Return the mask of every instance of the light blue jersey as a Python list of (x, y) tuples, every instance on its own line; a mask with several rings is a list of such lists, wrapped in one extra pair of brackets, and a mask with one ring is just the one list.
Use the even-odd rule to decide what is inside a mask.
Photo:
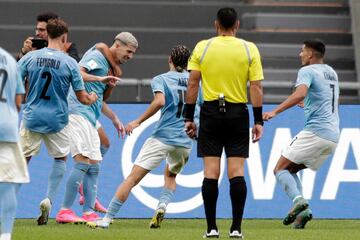
[(18, 122), (18, 112), (16, 107), (15, 98), (16, 94), (24, 94), (25, 92), (21, 77), (18, 70), (15, 59), (11, 55), (1, 48), (0, 49), (0, 111), (1, 115), (0, 120), (0, 142), (17, 142), (19, 137), (18, 130), (19, 123)]
[(67, 98), (70, 86), (77, 91), (84, 90), (84, 85), (77, 62), (62, 51), (49, 48), (43, 48), (43, 49), (30, 52), (20, 59), (18, 63), (20, 69), (22, 80), (27, 77), (29, 85), (27, 100), (23, 112), (23, 116), (25, 127), (32, 131), (42, 133), (55, 133), (61, 131), (68, 123), (68, 105)]
[(308, 87), (308, 94), (304, 100), (305, 122), (304, 130), (309, 130), (320, 137), (334, 142), (338, 142), (340, 130), (339, 129), (338, 101), (339, 97), (339, 88), (338, 77), (335, 71), (329, 66), (325, 64), (313, 64), (304, 67), (299, 70), (296, 85), (297, 86), (304, 84)]
[[(169, 71), (169, 72), (159, 75), (153, 78), (151, 85), (153, 93), (162, 92), (165, 96), (165, 104), (161, 110), (161, 116), (153, 132), (152, 137), (157, 139), (166, 144), (175, 146), (179, 146), (188, 148), (192, 148), (192, 140), (187, 135), (184, 130), (185, 126), (182, 114), (183, 112), (188, 81), (189, 76), (188, 72), (181, 73), (173, 71)], [(195, 121), (198, 121), (199, 113), (199, 107), (197, 106), (195, 114)], [(199, 93), (198, 103), (202, 101), (202, 97)]]
[[(81, 104), (77, 99), (73, 91), (70, 92), (68, 100), (69, 100), (69, 105), (70, 113), (83, 115), (87, 119), (95, 126), (96, 124), (96, 120), (100, 117), (101, 113), (103, 98), (104, 93), (107, 88), (107, 84), (99, 82), (85, 82), (85, 88), (88, 93), (93, 92), (97, 93), (98, 99), (96, 102), (89, 106)], [(100, 76), (107, 76), (110, 66), (106, 59), (99, 50), (98, 51), (93, 45), (84, 55), (79, 64), (87, 70), (89, 74)]]

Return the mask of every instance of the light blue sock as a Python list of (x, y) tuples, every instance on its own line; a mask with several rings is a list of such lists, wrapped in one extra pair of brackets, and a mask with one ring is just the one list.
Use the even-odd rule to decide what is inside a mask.
[(298, 187), (297, 189), (297, 184), (294, 178), (290, 173), (288, 170), (282, 170), (280, 171), (279, 171), (275, 174), (276, 176), (277, 181), (279, 182), (283, 189), (291, 200), (294, 200), (296, 197), (301, 196), (301, 192), (300, 194)]
[(91, 164), (87, 172), (84, 177), (83, 184), (83, 189), (85, 202), (83, 208), (83, 212), (88, 212), (93, 210), (95, 205), (95, 202), (97, 194), (97, 183), (99, 171), (100, 167), (98, 163), (96, 164)]
[(114, 196), (110, 203), (108, 207), (108, 211), (106, 215), (105, 214), (105, 218), (113, 219), (123, 204), (124, 203), (120, 201), (120, 200), (115, 197)]
[(100, 146), (100, 151), (103, 158), (104, 156), (107, 152), (109, 149), (109, 148), (103, 145)]
[(172, 198), (173, 198), (174, 192), (173, 190), (167, 188), (163, 188), (163, 189), (160, 196), (159, 201), (157, 208), (158, 209), (162, 208), (165, 212), (166, 210), (166, 208), (169, 202), (171, 202)]
[(90, 166), (91, 165), (83, 163), (77, 162), (76, 162), (73, 167), (70, 175), (67, 182), (65, 191), (63, 204), (62, 207), (65, 208), (71, 208), (76, 197), (79, 187), (83, 180), (84, 176), (88, 170)]
[(295, 180), (296, 182), (297, 187), (301, 195), (303, 191), (302, 184), (297, 174), (296, 173), (292, 173), (294, 174), (291, 174)]
[(55, 198), (55, 196), (60, 184), (63, 177), (66, 171), (66, 162), (62, 160), (54, 160), (50, 174), (48, 180), (48, 184), (46, 196), (50, 199), (50, 200), (52, 203)]
[(0, 185), (0, 200), (1, 216), (0, 220), (1, 224), (1, 234), (11, 234), (13, 227), (14, 222), (16, 213), (17, 203), (16, 194), (18, 187), (19, 184), (13, 183), (7, 183), (1, 182)]

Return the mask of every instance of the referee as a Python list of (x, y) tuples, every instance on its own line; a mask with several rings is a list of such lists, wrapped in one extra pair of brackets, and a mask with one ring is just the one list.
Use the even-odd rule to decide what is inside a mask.
[(260, 54), (255, 44), (236, 37), (236, 33), (239, 28), (239, 22), (236, 11), (232, 8), (221, 8), (217, 13), (215, 24), (217, 36), (207, 40), (200, 41), (196, 46), (189, 61), (188, 70), (191, 71), (187, 90), (185, 120), (185, 128), (189, 137), (194, 137), (196, 132), (196, 126), (193, 121), (195, 105), (199, 88), (200, 78), (204, 99), (204, 103), (201, 108), (197, 155), (203, 158), (204, 166), (204, 178), (202, 188), (202, 192), (207, 223), (207, 230), (203, 238), (219, 237), (219, 232), (216, 223), (216, 207), (218, 195), (218, 180), (220, 173), (220, 159), (224, 147), (227, 158), (227, 170), (230, 183), (230, 195), (232, 206), (233, 221), (230, 228), (229, 237), (242, 239), (241, 224), (247, 192), (246, 183), (244, 177), (244, 163), (249, 153), (249, 115), (247, 105), (247, 82), (250, 82), (250, 96), (253, 107), (254, 123), (252, 130), (252, 142), (258, 142), (263, 132), (262, 107), (262, 87), (261, 82), (263, 75)]

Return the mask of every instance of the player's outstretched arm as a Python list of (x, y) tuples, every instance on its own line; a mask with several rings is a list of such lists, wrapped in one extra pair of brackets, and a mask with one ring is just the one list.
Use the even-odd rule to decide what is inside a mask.
[(123, 139), (125, 135), (125, 128), (122, 123), (118, 117), (112, 110), (105, 101), (103, 101), (102, 112), (105, 116), (109, 118), (112, 122), (117, 131), (118, 135), (119, 138), (121, 136)]
[(110, 81), (114, 86), (116, 83), (116, 82), (121, 80), (120, 78), (113, 76), (98, 76), (90, 74), (89, 74), (85, 68), (81, 67), (80, 70), (81, 75), (85, 83), (86, 82), (97, 82), (95, 81), (106, 83), (104, 84), (108, 84)]
[(160, 109), (165, 105), (165, 95), (161, 92), (156, 92), (153, 100), (150, 105), (146, 110), (140, 117), (133, 121), (127, 124), (125, 128), (127, 134), (130, 135), (134, 129), (138, 127), (143, 122), (152, 116)]
[(293, 94), (291, 94), (288, 98), (272, 111), (270, 112), (265, 112), (263, 115), (263, 120), (266, 121), (271, 119), (277, 115), (278, 114), (302, 102), (306, 96), (308, 91), (308, 87), (304, 84), (302, 84), (298, 86)]

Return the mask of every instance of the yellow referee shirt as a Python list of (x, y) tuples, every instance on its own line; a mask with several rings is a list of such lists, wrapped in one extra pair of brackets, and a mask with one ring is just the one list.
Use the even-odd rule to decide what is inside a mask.
[(206, 101), (210, 101), (217, 100), (220, 93), (224, 94), (226, 101), (234, 103), (247, 103), (247, 82), (261, 80), (264, 78), (263, 73), (260, 54), (255, 44), (232, 36), (218, 36), (210, 39), (201, 41), (196, 45), (188, 64), (188, 70), (196, 70), (201, 72), (201, 83), (204, 99)]

